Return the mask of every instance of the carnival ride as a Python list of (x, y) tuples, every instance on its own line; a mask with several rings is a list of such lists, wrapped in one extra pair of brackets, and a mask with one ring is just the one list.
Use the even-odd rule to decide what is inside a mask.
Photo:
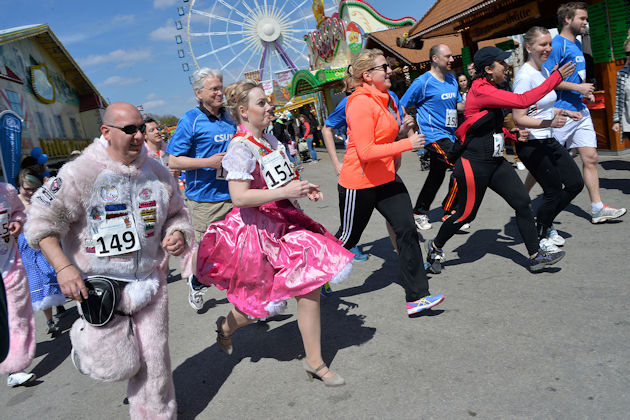
[[(183, 0), (185, 5), (177, 9), (181, 20), (176, 22), (176, 27), (184, 33), (176, 37), (176, 43), (181, 44), (188, 43), (188, 56), (181, 46), (178, 52), (180, 58), (186, 59), (182, 66), (185, 72), (201, 67), (219, 68), (224, 74), (228, 83), (241, 79), (246, 76), (261, 80), (269, 80), (282, 73), (291, 77), (299, 68), (309, 68), (308, 46), (302, 37), (317, 26), (312, 0)], [(338, 6), (337, 0), (324, 0), (323, 5), (323, 13), (336, 13)]]

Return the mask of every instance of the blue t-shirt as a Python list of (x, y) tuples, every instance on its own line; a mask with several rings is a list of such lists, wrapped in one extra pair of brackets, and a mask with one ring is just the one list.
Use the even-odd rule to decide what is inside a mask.
[[(219, 153), (227, 151), (228, 144), (236, 131), (235, 125), (227, 113), (223, 110), (218, 119), (212, 115), (208, 116), (198, 108), (194, 108), (183, 115), (179, 121), (176, 130), (167, 146), (167, 153), (174, 156), (184, 156), (194, 158), (207, 158)], [(199, 202), (214, 202), (230, 200), (227, 181), (216, 179), (216, 169), (204, 168), (185, 171), (186, 181), (186, 196), (191, 200)]]
[[(346, 133), (347, 127), (346, 116), (345, 109), (347, 101), (347, 96), (341, 100), (333, 111), (328, 117), (325, 121), (325, 125), (335, 130), (339, 133)], [(401, 121), (402, 121), (404, 115), (403, 110), (400, 105), (400, 101), (396, 94), (392, 91), (388, 91), (394, 102), (395, 103), (399, 113)]]
[[(573, 62), (577, 65), (575, 71), (565, 79), (565, 81), (578, 84), (584, 83), (586, 79), (586, 65), (580, 41), (573, 42), (560, 35), (558, 35), (553, 38), (552, 44), (553, 50), (545, 63), (543, 65), (550, 73), (556, 64), (560, 67), (568, 62)], [(557, 90), (557, 100), (555, 104), (555, 108), (561, 108), (573, 111), (582, 111), (586, 106), (582, 101), (582, 95), (575, 91), (561, 90)]]
[(453, 74), (447, 73), (444, 82), (440, 81), (429, 72), (423, 74), (415, 79), (403, 96), (400, 102), (406, 107), (415, 105), (417, 113), (417, 122), (421, 133), (425, 135), (425, 143), (429, 144), (437, 140), (447, 138), (454, 142), (457, 125), (457, 103), (463, 100), (459, 91), (457, 81)]

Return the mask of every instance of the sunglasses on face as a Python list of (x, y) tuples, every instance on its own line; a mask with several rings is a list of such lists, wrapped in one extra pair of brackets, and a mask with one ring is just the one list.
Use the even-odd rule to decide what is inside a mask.
[(139, 131), (143, 134), (145, 134), (146, 130), (146, 124), (144, 123), (138, 126), (134, 125), (128, 125), (123, 127), (114, 125), (104, 124), (108, 127), (116, 128), (122, 130), (125, 134), (130, 135), (134, 135), (138, 131)]
[(386, 63), (376, 66), (373, 67), (368, 70), (368, 71), (375, 70), (380, 70), (378, 69), (385, 71), (383, 72), (387, 72), (387, 69), (390, 68), (389, 64), (387, 63)]

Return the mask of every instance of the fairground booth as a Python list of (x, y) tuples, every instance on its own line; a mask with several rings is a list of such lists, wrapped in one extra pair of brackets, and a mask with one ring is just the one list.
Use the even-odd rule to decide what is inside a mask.
[(46, 161), (40, 155), (45, 155), (51, 162), (67, 158), (73, 150), (80, 150), (86, 147), (94, 137), (99, 136), (102, 114), (106, 106), (106, 101), (83, 72), (59, 40), (47, 25), (30, 25), (21, 27), (0, 30), (0, 134), (2, 145), (3, 174), (9, 174), (11, 178), (22, 157), (30, 154), (34, 148), (40, 161)]
[[(553, 31), (558, 29), (556, 14), (558, 6), (566, 1), (552, 0), (535, 0), (531, 1), (509, 0), (438, 0), (424, 17), (397, 38), (397, 46), (406, 50), (428, 51), (437, 38), (457, 35), (462, 41), (461, 57), (464, 68), (469, 63), (477, 50), (484, 46), (483, 42), (493, 38), (508, 37), (516, 39), (533, 26), (543, 26)], [(623, 47), (630, 25), (630, 0), (587, 1), (589, 16), (589, 34), (582, 39), (587, 66), (587, 81), (596, 84), (596, 102), (588, 105), (592, 116), (597, 136), (598, 148), (613, 154), (621, 154), (630, 150), (630, 141), (622, 138), (612, 130), (612, 118), (615, 102), (617, 72), (625, 63), (625, 52)], [(510, 43), (498, 44), (499, 48), (510, 49)], [(521, 52), (517, 50), (515, 55), (519, 56)]]
[(338, 11), (330, 16), (324, 14), (323, 0), (313, 0), (313, 12), (317, 22), (317, 28), (303, 36), (308, 46), (310, 68), (298, 70), (292, 77), (288, 93), (294, 99), (281, 110), (304, 107), (304, 103), (313, 103), (318, 110), (318, 117), (324, 119), (345, 95), (342, 91), (344, 78), (348, 67), (352, 60), (361, 50), (369, 34), (394, 28), (409, 27), (417, 22), (410, 17), (395, 19), (387, 18), (374, 9), (368, 2), (361, 0), (342, 0), (339, 4)]

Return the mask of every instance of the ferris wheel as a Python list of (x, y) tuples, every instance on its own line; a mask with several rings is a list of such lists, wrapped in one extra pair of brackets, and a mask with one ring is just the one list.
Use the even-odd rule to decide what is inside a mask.
[[(189, 53), (195, 68), (204, 67), (219, 68), (223, 73), (228, 83), (242, 79), (246, 73), (257, 71), (260, 80), (271, 79), (277, 71), (295, 71), (309, 67), (308, 49), (302, 36), (316, 29), (317, 24), (313, 12), (313, 0), (183, 0), (189, 3), (184, 30), (189, 49)], [(327, 16), (338, 11), (338, 0), (324, 0), (324, 10)]]

